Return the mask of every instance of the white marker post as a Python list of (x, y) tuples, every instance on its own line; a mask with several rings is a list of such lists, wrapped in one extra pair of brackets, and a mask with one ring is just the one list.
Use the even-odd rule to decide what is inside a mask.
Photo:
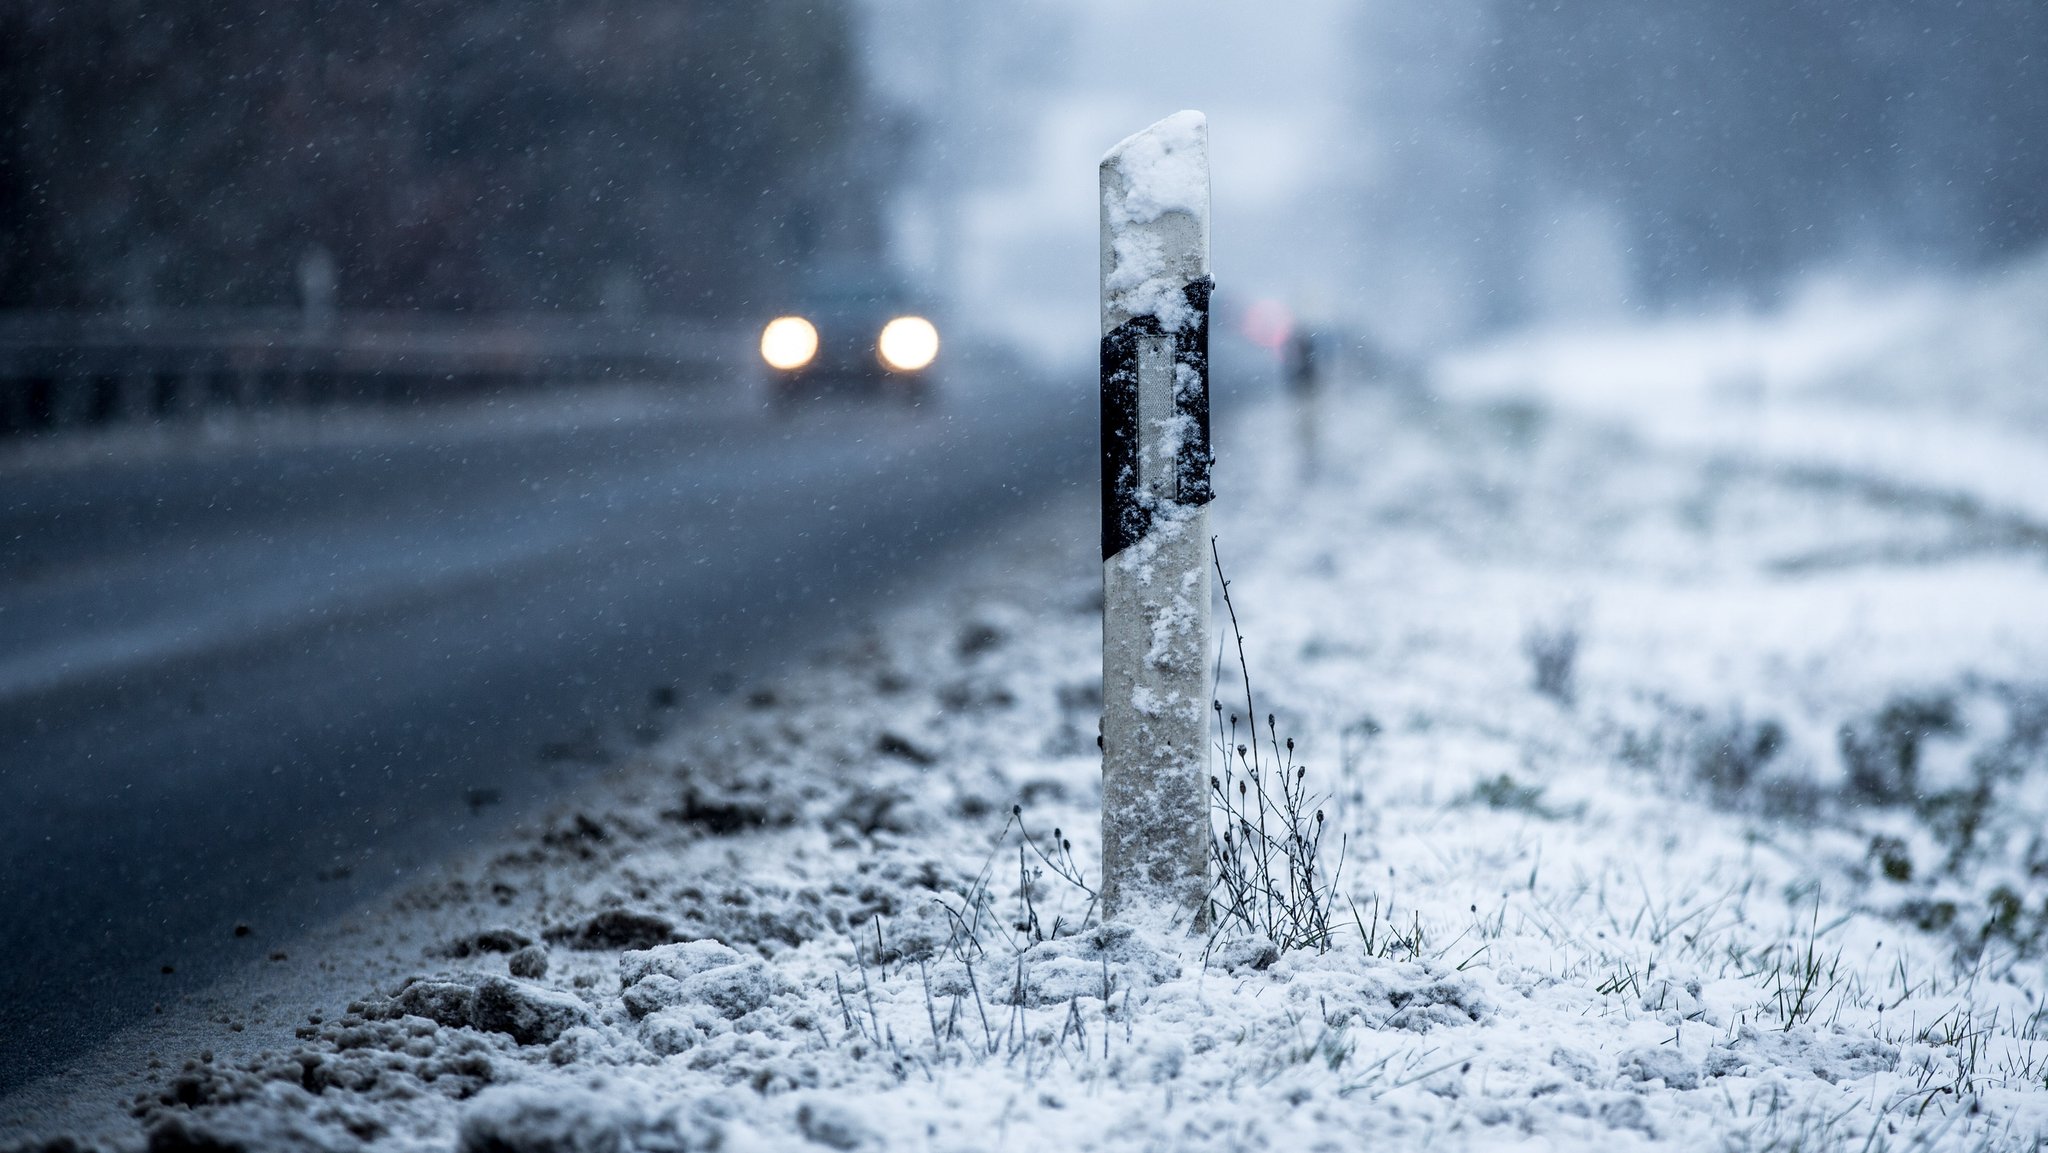
[(1209, 830), (1206, 772), (1210, 702), (1207, 662), (1211, 591), (1207, 505), (1211, 498), (1208, 373), (1209, 257), (1209, 178), (1206, 119), (1184, 110), (1119, 143), (1101, 161), (1101, 303), (1102, 516), (1104, 569), (1103, 896), (1104, 916), (1205, 927)]

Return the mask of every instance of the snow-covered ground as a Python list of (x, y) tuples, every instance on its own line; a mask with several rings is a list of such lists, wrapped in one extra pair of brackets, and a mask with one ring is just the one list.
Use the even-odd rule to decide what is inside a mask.
[(1532, 330), (1447, 359), (1441, 380), (1451, 394), (1468, 398), (1536, 396), (1624, 423), (1655, 444), (1730, 452), (1810, 470), (1837, 469), (1945, 490), (2048, 520), (2048, 489), (2041, 484), (2041, 449), (2048, 436), (2048, 379), (2044, 379), (2042, 317), (2048, 317), (2048, 255), (2038, 254), (1975, 283), (1872, 286), (1854, 281), (1818, 280), (1779, 314), (1731, 313), (1647, 326)]
[(925, 594), (779, 683), (742, 690), (633, 767), (351, 927), (320, 961), (360, 988), (263, 1054), (162, 1053), (117, 1140), (162, 1149), (686, 1150), (707, 1149), (1703, 1148), (2035, 1149), (2048, 1127), (2048, 450), (2044, 266), (2035, 263), (1977, 287), (1812, 301), (1781, 316), (1515, 339), (1444, 364), (1434, 400), (1349, 381), (1306, 423), (1279, 406), (1238, 413), (1219, 432), (1217, 527), (1258, 701), (1247, 709), (1233, 654), (1221, 662), (1223, 710), (1292, 739), (1339, 897), (1327, 949), (1157, 935), (1094, 919), (1100, 577), (1091, 502), (1068, 502), (931, 582)]

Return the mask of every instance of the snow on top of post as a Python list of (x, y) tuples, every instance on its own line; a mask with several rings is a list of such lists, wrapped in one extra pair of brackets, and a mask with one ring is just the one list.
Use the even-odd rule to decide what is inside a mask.
[(1120, 223), (1148, 223), (1168, 212), (1181, 212), (1201, 216), (1208, 212), (1209, 188), (1206, 117), (1200, 112), (1184, 109), (1119, 142), (1105, 154), (1100, 164), (1120, 168), (1125, 182), (1111, 208)]
[(1103, 330), (1107, 332), (1135, 316), (1154, 315), (1171, 332), (1192, 318), (1182, 291), (1186, 284), (1208, 274), (1209, 173), (1206, 117), (1198, 111), (1180, 111), (1121, 141), (1104, 155), (1100, 165), (1102, 242)]

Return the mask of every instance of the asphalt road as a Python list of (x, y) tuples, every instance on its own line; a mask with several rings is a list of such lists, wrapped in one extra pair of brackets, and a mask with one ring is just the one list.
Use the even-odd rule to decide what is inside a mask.
[(703, 706), (869, 605), (954, 539), (1069, 485), (1094, 483), (1094, 391), (1011, 377), (939, 397), (931, 407), (836, 402), (775, 417), (729, 384), (678, 397), (522, 407), (514, 417), (435, 415), (306, 434), (236, 436), (179, 447), (0, 462), (0, 1092), (18, 1086), (252, 955), (262, 941), (340, 914), (508, 811), (530, 805), (685, 709)]

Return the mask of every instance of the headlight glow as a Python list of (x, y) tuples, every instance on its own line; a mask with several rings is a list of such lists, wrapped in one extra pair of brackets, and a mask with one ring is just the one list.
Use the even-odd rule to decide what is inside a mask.
[(760, 342), (760, 352), (765, 362), (775, 369), (786, 371), (798, 369), (809, 363), (816, 355), (819, 343), (818, 334), (814, 326), (804, 318), (796, 316), (784, 316), (772, 320), (763, 330)]
[(883, 363), (889, 368), (897, 371), (910, 372), (921, 370), (933, 362), (939, 350), (939, 337), (935, 327), (930, 321), (918, 316), (903, 316), (891, 320), (880, 330), (878, 350)]

